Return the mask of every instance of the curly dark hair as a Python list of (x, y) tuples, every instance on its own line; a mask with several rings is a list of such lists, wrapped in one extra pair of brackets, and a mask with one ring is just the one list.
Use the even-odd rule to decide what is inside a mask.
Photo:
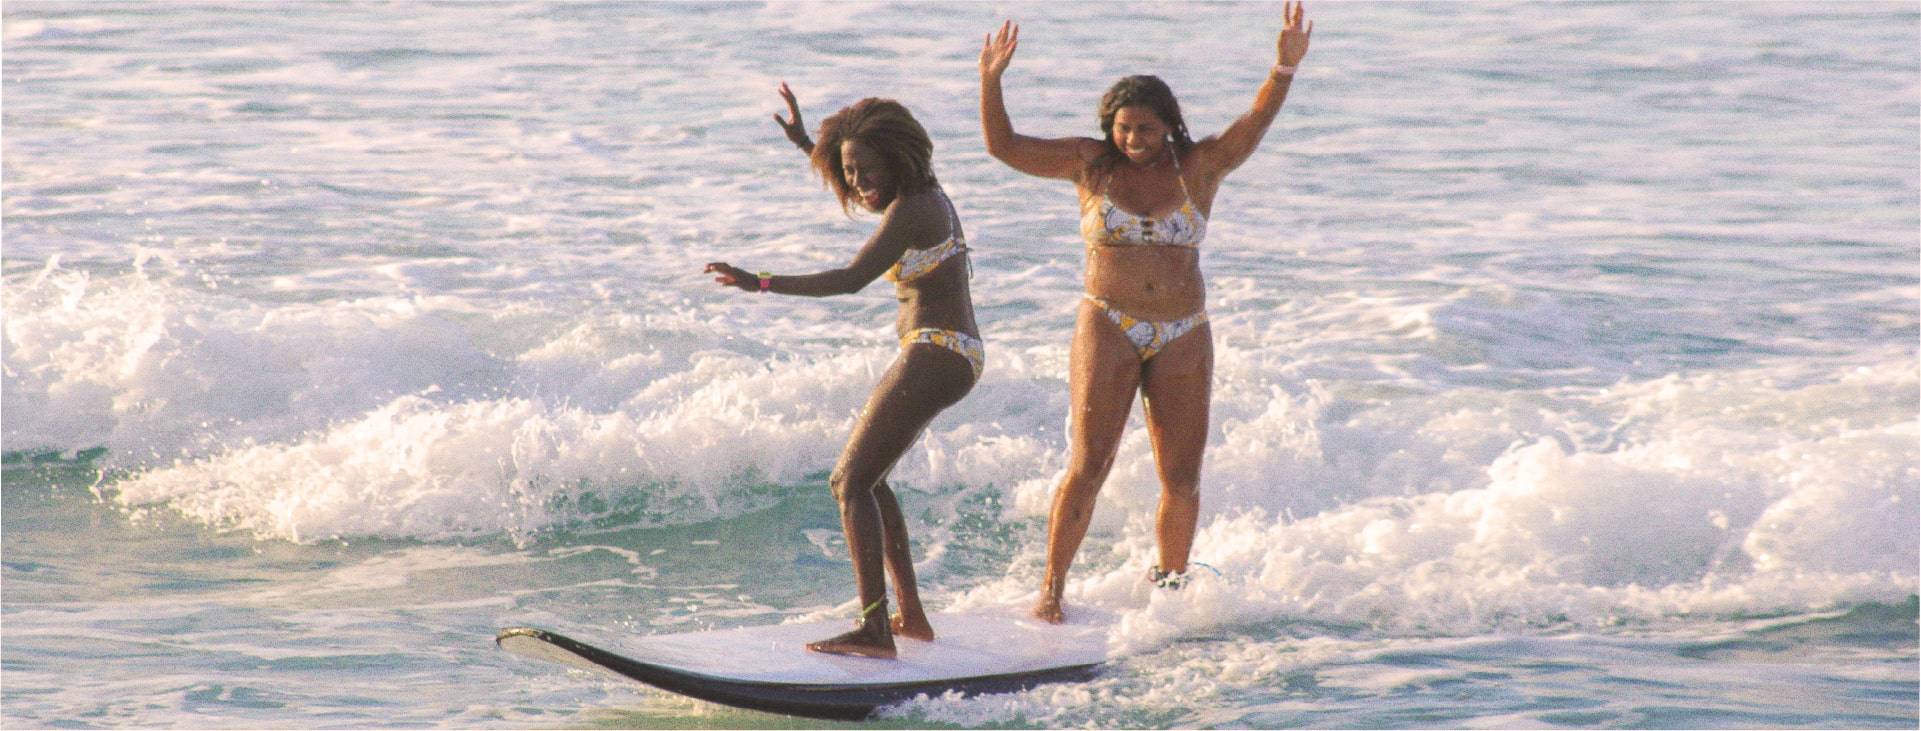
[(875, 151), (884, 161), (896, 187), (893, 193), (896, 198), (921, 192), (938, 184), (931, 165), (932, 143), (924, 128), (903, 105), (894, 100), (869, 97), (844, 108), (821, 121), (817, 142), (810, 159), (814, 168), (837, 198), (844, 210), (850, 210), (856, 194), (844, 178), (842, 162), (842, 146), (845, 141), (856, 140)]
[(1176, 155), (1186, 155), (1194, 144), (1183, 118), (1178, 101), (1169, 86), (1155, 75), (1134, 75), (1121, 78), (1104, 93), (1098, 109), (1098, 117), (1104, 140), (1105, 148), (1100, 156), (1090, 163), (1090, 168), (1103, 175), (1125, 157), (1114, 139), (1113, 130), (1114, 121), (1119, 109), (1130, 106), (1147, 107), (1169, 128)]

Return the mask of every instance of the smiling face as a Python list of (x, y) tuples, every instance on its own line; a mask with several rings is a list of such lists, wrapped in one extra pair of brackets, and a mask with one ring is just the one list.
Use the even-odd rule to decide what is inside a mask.
[(897, 189), (883, 157), (875, 150), (856, 139), (848, 139), (842, 143), (840, 159), (843, 179), (862, 207), (875, 212), (882, 212), (895, 198)]
[(1134, 164), (1148, 164), (1158, 160), (1165, 149), (1171, 129), (1154, 111), (1145, 106), (1125, 106), (1116, 111), (1111, 130), (1114, 145)]
[(868, 97), (835, 113), (822, 121), (816, 146), (810, 156), (813, 167), (833, 191), (844, 210), (851, 212), (854, 207), (881, 214), (901, 196), (912, 196), (938, 185), (931, 167), (932, 142), (910, 112), (896, 101)]
[(1103, 168), (1123, 160), (1135, 165), (1156, 165), (1170, 153), (1183, 154), (1193, 145), (1174, 94), (1160, 78), (1148, 75), (1122, 77), (1103, 94), (1097, 114), (1108, 149), (1099, 166)]

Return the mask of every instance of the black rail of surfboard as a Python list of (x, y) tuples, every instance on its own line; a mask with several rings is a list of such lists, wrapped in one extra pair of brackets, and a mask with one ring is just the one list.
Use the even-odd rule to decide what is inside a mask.
[(830, 720), (860, 720), (868, 718), (876, 709), (921, 695), (938, 696), (953, 690), (964, 696), (1022, 691), (1044, 683), (1089, 681), (1098, 673), (1099, 664), (1079, 665), (1028, 672), (888, 684), (801, 684), (734, 680), (697, 673), (635, 660), (553, 632), (525, 627), (500, 630), (495, 642), (511, 637), (529, 637), (549, 644), (623, 676), (668, 691), (699, 699), (747, 709)]

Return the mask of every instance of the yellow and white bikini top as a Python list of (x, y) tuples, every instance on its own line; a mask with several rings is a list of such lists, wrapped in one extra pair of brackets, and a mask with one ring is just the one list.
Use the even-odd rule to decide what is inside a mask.
[(931, 272), (946, 260), (966, 252), (967, 248), (958, 217), (950, 199), (942, 191), (941, 195), (950, 213), (950, 237), (939, 244), (923, 249), (909, 249), (905, 251), (895, 265), (883, 275), (887, 280), (899, 283), (909, 282)]
[(1197, 248), (1205, 236), (1207, 220), (1193, 204), (1176, 158), (1174, 163), (1183, 194), (1183, 202), (1179, 209), (1159, 218), (1139, 216), (1120, 209), (1103, 190), (1098, 202), (1084, 206), (1081, 221), (1081, 233), (1088, 246), (1171, 246)]

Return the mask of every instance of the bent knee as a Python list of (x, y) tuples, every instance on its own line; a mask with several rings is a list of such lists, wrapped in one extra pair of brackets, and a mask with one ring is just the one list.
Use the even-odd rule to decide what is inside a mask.
[(878, 480), (859, 477), (843, 469), (837, 469), (830, 475), (829, 484), (832, 493), (837, 501), (844, 504), (852, 497), (860, 495), (872, 494), (874, 487)]

